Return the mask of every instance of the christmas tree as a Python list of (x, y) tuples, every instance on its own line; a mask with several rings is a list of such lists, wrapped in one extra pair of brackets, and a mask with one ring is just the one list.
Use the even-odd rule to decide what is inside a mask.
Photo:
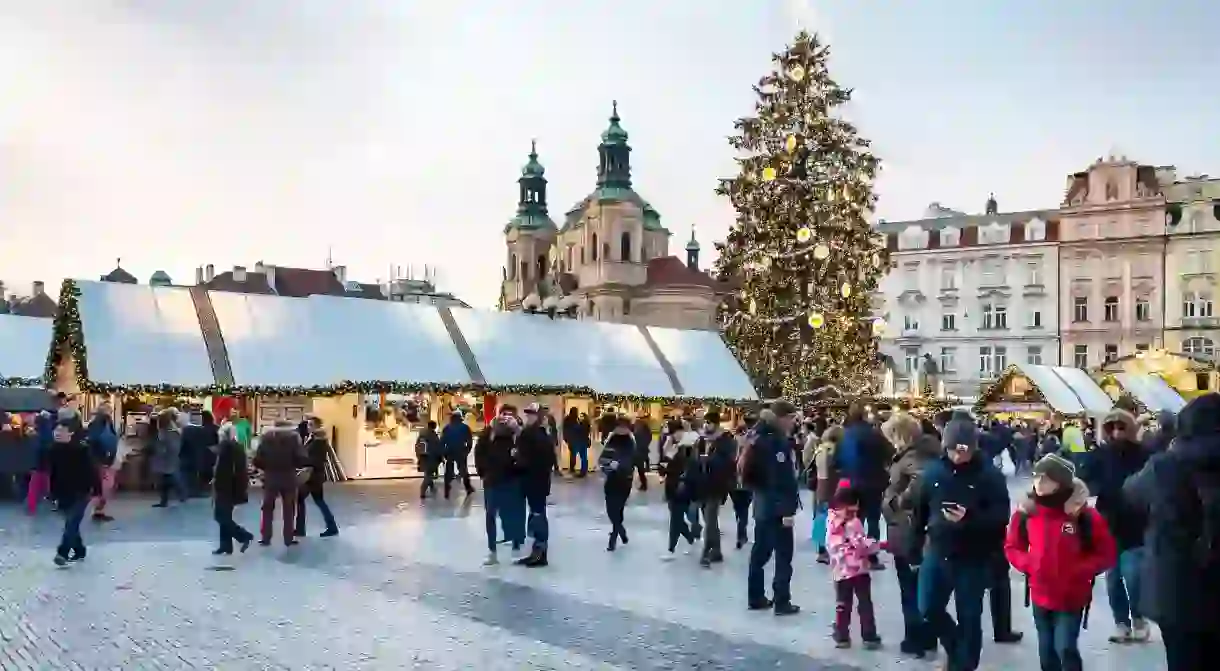
[(875, 202), (872, 184), (880, 164), (854, 126), (838, 115), (852, 94), (829, 77), (827, 48), (814, 36), (802, 31), (788, 49), (773, 56), (773, 69), (753, 88), (758, 96), (754, 116), (738, 120), (730, 144), (738, 153), (739, 175), (722, 181), (717, 193), (728, 196), (738, 215), (724, 244), (719, 244), (718, 277), (736, 285), (736, 292), (721, 306), (720, 319), (727, 340), (763, 394), (801, 397), (832, 385), (847, 396), (872, 395), (878, 366), (876, 338), (884, 324), (872, 321), (870, 300), (889, 264), (888, 255), (867, 221)]

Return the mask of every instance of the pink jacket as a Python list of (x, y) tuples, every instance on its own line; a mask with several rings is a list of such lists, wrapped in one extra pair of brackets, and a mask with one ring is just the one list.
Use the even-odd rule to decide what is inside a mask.
[(839, 581), (852, 578), (869, 572), (869, 558), (881, 551), (879, 542), (867, 536), (862, 521), (857, 517), (848, 518), (843, 510), (831, 507), (828, 512), (828, 523), (827, 542), (833, 581)]

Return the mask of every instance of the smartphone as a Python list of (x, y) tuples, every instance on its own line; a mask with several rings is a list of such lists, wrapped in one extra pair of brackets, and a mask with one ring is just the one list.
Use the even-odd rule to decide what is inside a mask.
[(945, 510), (952, 510), (960, 508), (958, 504), (954, 502), (942, 502), (941, 508)]

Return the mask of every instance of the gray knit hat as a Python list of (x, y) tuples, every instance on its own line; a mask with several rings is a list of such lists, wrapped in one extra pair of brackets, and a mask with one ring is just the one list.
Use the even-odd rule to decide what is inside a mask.
[(1072, 487), (1075, 479), (1075, 467), (1070, 461), (1052, 452), (1039, 460), (1033, 467), (1033, 474), (1044, 476), (1062, 487)]
[(978, 449), (978, 431), (973, 421), (967, 418), (957, 417), (947, 423), (942, 433), (942, 447), (946, 450), (955, 450), (964, 444), (971, 452)]

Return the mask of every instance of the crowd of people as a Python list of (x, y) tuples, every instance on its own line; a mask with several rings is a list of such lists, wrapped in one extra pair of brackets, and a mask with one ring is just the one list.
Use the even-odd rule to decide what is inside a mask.
[[(1096, 577), (1103, 576), (1117, 645), (1148, 643), (1157, 624), (1170, 671), (1201, 668), (1220, 626), (1220, 393), (1194, 398), (1177, 417), (1161, 414), (1152, 425), (1119, 408), (1092, 429), (1088, 422), (1041, 426), (977, 420), (962, 410), (920, 418), (901, 411), (877, 413), (855, 404), (840, 421), (779, 399), (730, 428), (716, 410), (667, 422), (657, 439), (643, 420), (607, 413), (594, 424), (574, 413), (557, 424), (545, 407), (504, 405), (477, 437), (456, 411), (443, 428), (432, 424), (420, 434), (421, 498), (435, 493), (442, 468), (445, 498), (459, 479), (468, 495), (475, 492), (467, 466), (470, 454), (482, 483), (489, 566), (499, 564), (498, 546), (509, 544), (522, 567), (547, 567), (550, 536), (547, 507), (561, 443), (569, 446), (569, 469), (578, 478), (590, 473), (589, 445), (602, 443), (596, 466), (603, 480), (609, 552), (629, 543), (625, 506), (636, 484), (643, 490), (654, 465), (663, 480), (670, 527), (663, 559), (672, 560), (679, 543), (699, 544), (699, 564), (707, 569), (723, 561), (721, 507), (732, 502), (736, 548), (750, 545), (745, 605), (786, 617), (801, 612), (790, 591), (802, 487), (812, 490), (811, 537), (818, 563), (827, 564), (836, 604), (831, 637), (836, 647), (851, 647), (852, 612), (857, 613), (861, 645), (870, 650), (881, 646), (870, 582), (891, 557), (904, 618), (899, 653), (923, 659), (943, 648), (948, 671), (972, 671), (980, 665), (984, 600), (989, 602), (994, 642), (1017, 645), (1025, 637), (1012, 627), (1011, 567), (1024, 576), (1042, 670), (1082, 669), (1077, 640), (1090, 610)], [(282, 508), (282, 542), (293, 547), (305, 535), (306, 501), (312, 498), (323, 516), (325, 538), (339, 532), (323, 494), (328, 437), (319, 419), (275, 424), (247, 457), (248, 437), (232, 419), (217, 424), (207, 412), (197, 425), (170, 407), (153, 415), (142, 438), (163, 507), (206, 491), (212, 498), (219, 539), (215, 554), (245, 552), (256, 536), (234, 521), (234, 508), (249, 501), (251, 467), (261, 473), (262, 513), (258, 542), (271, 545), (276, 505)], [(26, 428), (0, 422), (6, 440), (35, 437), (43, 446), (28, 485), (31, 512), (47, 492), (66, 519), (54, 562), (62, 566), (86, 558), (81, 526), (92, 502), (94, 520), (105, 523), (119, 441), (109, 406), (103, 403), (87, 424), (66, 402)], [(1006, 452), (1017, 470), (1031, 473), (1029, 489), (1014, 502), (997, 458)], [(764, 581), (767, 564), (773, 564), (770, 595)]]

